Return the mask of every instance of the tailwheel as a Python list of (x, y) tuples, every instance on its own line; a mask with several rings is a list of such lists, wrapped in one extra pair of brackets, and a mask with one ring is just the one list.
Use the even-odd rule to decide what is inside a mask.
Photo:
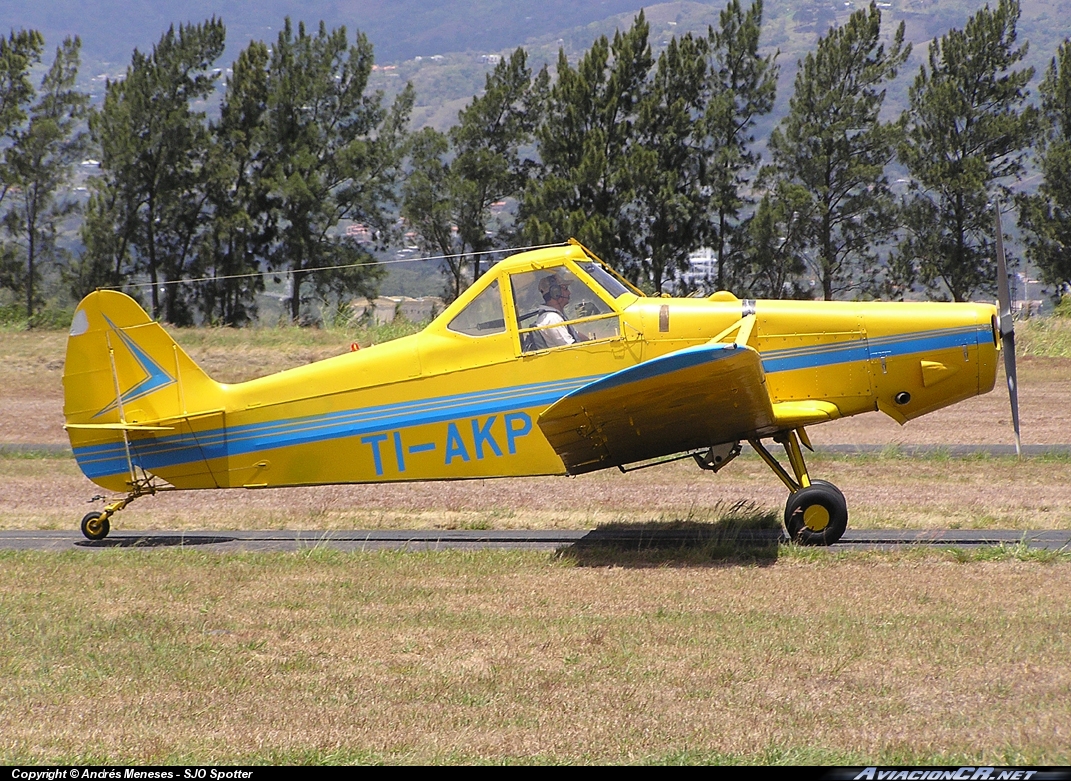
[(106, 537), (110, 530), (110, 523), (108, 515), (103, 513), (94, 511), (89, 513), (84, 516), (81, 522), (81, 531), (86, 538), (93, 541), (100, 540)]
[(819, 480), (813, 480), (809, 486), (801, 488), (791, 494), (786, 505), (785, 516), (786, 528), (791, 539), (803, 545), (830, 545), (838, 541), (845, 532), (848, 519), (847, 505), (843, 494), (832, 484)]
[(134, 483), (134, 489), (125, 497), (106, 506), (102, 512), (95, 511), (87, 514), (83, 517), (81, 524), (81, 530), (84, 536), (90, 540), (96, 541), (105, 538), (110, 532), (110, 517), (124, 508), (137, 498), (141, 496), (155, 494), (158, 488), (150, 482)]

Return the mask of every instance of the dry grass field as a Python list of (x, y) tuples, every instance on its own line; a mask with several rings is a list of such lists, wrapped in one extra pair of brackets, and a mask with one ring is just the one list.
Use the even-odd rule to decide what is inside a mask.
[[(746, 499), (773, 510), (784, 505), (784, 488), (746, 447), (744, 456), (718, 475), (701, 472), (687, 461), (625, 475), (612, 471), (579, 477), (378, 486), (342, 486), (257, 492), (243, 491), (178, 493), (141, 500), (115, 518), (117, 528), (169, 529), (516, 528), (587, 528), (602, 523), (703, 517), (710, 509)], [(811, 429), (815, 445), (866, 444), (887, 446), (883, 454), (845, 457), (811, 456), (812, 474), (838, 484), (849, 498), (852, 528), (1071, 528), (1071, 492), (1067, 488), (1068, 458), (1014, 458), (902, 457), (895, 448), (908, 445), (1011, 444), (1013, 440), (1003, 379), (993, 392), (902, 426), (881, 414), (862, 415)], [(5, 332), (0, 347), (0, 444), (63, 445), (61, 376), (65, 334)], [(235, 330), (190, 329), (176, 337), (212, 376), (224, 381), (238, 381), (343, 352), (354, 338), (366, 344), (373, 334), (286, 328)], [(1024, 444), (1071, 444), (1071, 321), (1037, 320), (1020, 327), (1020, 392)], [(74, 528), (99, 490), (83, 477), (70, 458), (8, 458), (0, 458), (0, 505), (18, 510), (0, 516), (0, 528)]]
[(769, 565), (730, 562), (715, 566), (585, 566), (543, 554), (454, 552), (219, 556), (199, 551), (108, 551), (73, 554), (0, 554), (0, 627), (6, 642), (0, 664), (0, 757), (1, 763), (512, 763), (1071, 764), (1071, 562), (1002, 559), (962, 562), (932, 551), (813, 558), (788, 553)]
[[(0, 763), (418, 763), (1071, 764), (1071, 555), (1018, 549), (843, 553), (782, 547), (774, 551), (705, 561), (684, 552), (654, 557), (500, 552), (215, 554), (196, 549), (96, 550), (71, 553), (0, 553)], [(626, 475), (378, 487), (356, 486), (259, 492), (178, 493), (141, 500), (116, 518), (118, 528), (586, 528), (600, 523), (711, 520), (742, 498), (777, 514), (784, 492), (756, 457), (744, 456), (716, 477), (679, 463)], [(814, 429), (814, 443), (889, 444), (881, 455), (810, 458), (813, 473), (838, 483), (849, 497), (853, 528), (1068, 528), (1071, 524), (1069, 458), (904, 458), (895, 444), (1011, 443), (1006, 398), (997, 392), (901, 427), (874, 414)], [(0, 443), (60, 444), (63, 334), (2, 333), (0, 348)], [(0, 528), (71, 528), (97, 492), (69, 458), (0, 456)], [(1022, 328), (1020, 374), (1025, 443), (1071, 443), (1071, 329), (1063, 323)], [(235, 380), (346, 350), (349, 334), (193, 331), (178, 338), (219, 379)]]

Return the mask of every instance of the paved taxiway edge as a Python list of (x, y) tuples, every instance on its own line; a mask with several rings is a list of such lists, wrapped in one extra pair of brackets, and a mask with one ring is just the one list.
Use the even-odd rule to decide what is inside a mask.
[[(401, 550), (426, 551), (456, 549), (556, 550), (563, 547), (605, 545), (645, 548), (695, 544), (696, 537), (675, 536), (673, 531), (653, 533), (649, 530), (533, 530), (441, 531), (437, 530), (269, 531), (196, 531), (188, 532), (122, 531), (96, 542), (87, 541), (76, 531), (0, 531), (0, 550), (77, 551), (90, 552), (114, 548), (150, 549), (179, 547), (217, 552), (294, 552), (326, 549), (346, 551)], [(1027, 548), (1071, 551), (1071, 530), (1044, 530), (1024, 531), (1002, 530), (848, 530), (840, 542), (826, 550), (834, 552), (869, 549), (889, 549), (910, 546), (970, 547), (1026, 544)], [(769, 531), (736, 536), (736, 543), (769, 544), (783, 539), (780, 532)]]

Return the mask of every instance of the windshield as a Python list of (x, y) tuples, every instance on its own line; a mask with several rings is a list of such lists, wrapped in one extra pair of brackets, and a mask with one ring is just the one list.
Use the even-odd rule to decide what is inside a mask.
[(578, 266), (582, 269), (610, 295), (614, 299), (625, 293), (633, 292), (604, 268), (601, 264), (589, 261), (587, 262), (578, 262)]

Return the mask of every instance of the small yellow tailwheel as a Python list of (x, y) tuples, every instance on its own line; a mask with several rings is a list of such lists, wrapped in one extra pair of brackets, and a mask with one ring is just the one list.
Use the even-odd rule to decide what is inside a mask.
[(81, 524), (81, 530), (84, 536), (90, 540), (99, 540), (105, 538), (108, 534), (110, 530), (110, 525), (109, 518), (101, 512), (94, 511), (87, 514), (83, 517)]

